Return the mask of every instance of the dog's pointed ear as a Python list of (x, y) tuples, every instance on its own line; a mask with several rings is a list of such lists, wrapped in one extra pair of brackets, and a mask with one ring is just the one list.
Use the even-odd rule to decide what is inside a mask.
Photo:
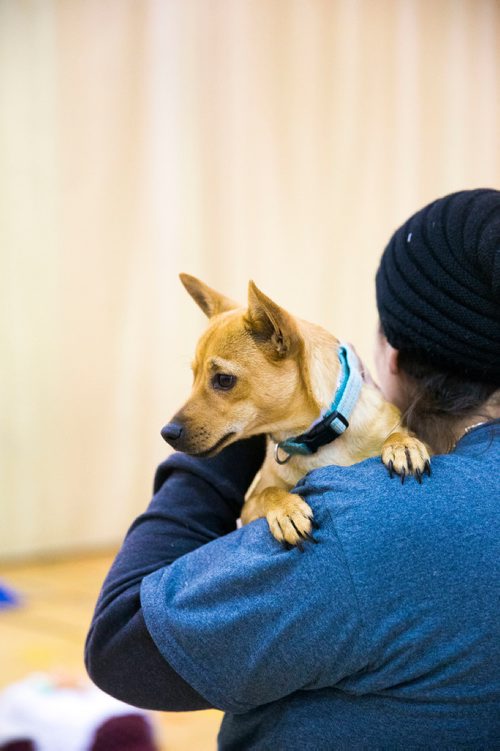
[(205, 314), (210, 318), (221, 313), (240, 307), (237, 303), (217, 292), (193, 276), (181, 272), (179, 276), (182, 283), (187, 291)]
[(248, 308), (245, 318), (245, 325), (256, 341), (260, 342), (269, 347), (273, 355), (282, 358), (290, 355), (297, 351), (300, 341), (300, 336), (293, 317), (286, 311), (275, 303), (257, 288), (254, 282), (250, 280), (248, 291)]

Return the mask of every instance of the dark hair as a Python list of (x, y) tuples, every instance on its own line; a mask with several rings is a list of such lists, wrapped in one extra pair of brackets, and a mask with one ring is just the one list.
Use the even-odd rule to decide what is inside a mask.
[(403, 421), (406, 427), (427, 443), (435, 453), (445, 453), (451, 451), (457, 439), (455, 431), (457, 421), (466, 419), (473, 416), (489, 418), (485, 411), (485, 404), (500, 387), (499, 383), (488, 382), (473, 380), (459, 372), (444, 369), (433, 365), (424, 354), (401, 350), (398, 354), (398, 366), (405, 376), (403, 380), (406, 391), (406, 401), (408, 406), (403, 414)]

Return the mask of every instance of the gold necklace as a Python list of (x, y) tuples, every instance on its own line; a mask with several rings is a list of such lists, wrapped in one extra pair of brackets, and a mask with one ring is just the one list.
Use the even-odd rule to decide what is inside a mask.
[(476, 423), (466, 427), (462, 435), (462, 437), (466, 435), (468, 433), (475, 428), (476, 428), (485, 424), (486, 424), (487, 421), (483, 421)]
[(449, 451), (453, 451), (460, 440), (472, 430), (482, 425), (486, 424), (487, 421), (480, 421), (482, 422), (475, 423), (465, 428), (461, 435), (458, 437), (452, 445)]

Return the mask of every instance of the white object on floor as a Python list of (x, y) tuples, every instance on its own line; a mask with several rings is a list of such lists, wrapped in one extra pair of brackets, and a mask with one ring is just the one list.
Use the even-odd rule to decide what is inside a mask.
[(97, 729), (111, 718), (132, 714), (139, 715), (151, 723), (151, 719), (147, 712), (130, 706), (111, 697), (90, 683), (73, 683), (45, 673), (34, 673), (23, 680), (9, 686), (0, 693), (0, 745), (22, 739), (34, 741), (37, 751), (87, 751), (91, 748)]

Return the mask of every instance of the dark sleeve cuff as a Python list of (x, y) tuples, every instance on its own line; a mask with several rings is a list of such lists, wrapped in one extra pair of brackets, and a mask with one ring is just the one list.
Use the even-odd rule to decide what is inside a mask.
[(122, 628), (111, 635), (104, 629), (93, 629), (89, 636), (85, 654), (87, 670), (94, 683), (107, 693), (128, 704), (146, 709), (164, 711), (190, 711), (212, 708), (211, 704), (188, 684), (170, 665), (159, 652), (146, 626), (142, 611), (139, 609)]

